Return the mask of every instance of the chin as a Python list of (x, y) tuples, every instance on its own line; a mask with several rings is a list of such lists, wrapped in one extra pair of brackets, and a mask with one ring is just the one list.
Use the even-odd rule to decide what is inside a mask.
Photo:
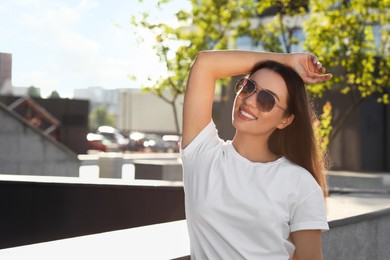
[(239, 131), (246, 132), (248, 129), (249, 125), (246, 123), (250, 123), (250, 121), (246, 121), (242, 120), (237, 116), (239, 115), (235, 115), (235, 116), (232, 120), (232, 124), (235, 129)]

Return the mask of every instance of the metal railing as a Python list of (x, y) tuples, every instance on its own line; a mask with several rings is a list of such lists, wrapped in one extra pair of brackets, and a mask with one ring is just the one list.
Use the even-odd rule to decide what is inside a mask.
[(53, 138), (58, 141), (60, 138), (60, 121), (58, 120), (46, 110), (32, 99), (28, 97), (21, 97), (14, 102), (8, 106), (8, 109), (13, 111), (17, 113), (23, 117), (29, 125), (41, 130), (45, 135)]

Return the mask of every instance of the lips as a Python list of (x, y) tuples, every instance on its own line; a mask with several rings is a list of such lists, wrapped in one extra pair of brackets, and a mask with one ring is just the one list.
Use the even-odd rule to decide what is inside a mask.
[(249, 111), (245, 109), (241, 108), (239, 110), (239, 115), (245, 119), (250, 120), (255, 120), (258, 118), (254, 115)]

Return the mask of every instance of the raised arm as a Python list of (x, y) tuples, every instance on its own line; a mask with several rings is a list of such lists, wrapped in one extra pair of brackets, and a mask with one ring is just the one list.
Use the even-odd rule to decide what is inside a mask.
[(330, 78), (331, 74), (324, 74), (325, 70), (314, 55), (308, 54), (288, 54), (261, 52), (230, 50), (223, 51), (205, 51), (199, 52), (192, 66), (189, 76), (184, 100), (183, 119), (182, 148), (184, 149), (199, 133), (211, 120), (212, 112), (212, 106), (214, 97), (215, 85), (217, 79), (248, 73), (256, 63), (268, 60), (273, 60), (292, 67), (296, 70), (307, 83), (315, 83), (323, 81)]

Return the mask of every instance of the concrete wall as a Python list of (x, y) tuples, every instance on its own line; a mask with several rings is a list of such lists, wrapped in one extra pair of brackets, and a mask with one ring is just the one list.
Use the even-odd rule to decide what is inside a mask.
[[(127, 229), (159, 223), (181, 220), (185, 218), (184, 207), (184, 192), (181, 184), (168, 182), (156, 182), (131, 183), (125, 184), (126, 180), (114, 185), (110, 182), (97, 184), (89, 183), (76, 183), (81, 178), (64, 178), (52, 177), (48, 180), (37, 176), (32, 176), (29, 180), (3, 175), (0, 179), (0, 207), (3, 211), (0, 215), (0, 248), (6, 248), (10, 247), (110, 231)], [(383, 205), (379, 207), (370, 207), (378, 202), (379, 196), (369, 196), (365, 194), (358, 194), (351, 197), (339, 196), (333, 197), (338, 201), (328, 204), (330, 215), (340, 215), (339, 211), (345, 211), (342, 217), (332, 217), (329, 222), (330, 230), (322, 234), (324, 260), (364, 260), (369, 259), (386, 260), (390, 254), (390, 199), (388, 195), (382, 197)], [(145, 250), (158, 250), (160, 244), (152, 244), (146, 239)], [(164, 234), (154, 234), (161, 237), (168, 237), (172, 240), (173, 230), (165, 229)], [(177, 236), (171, 246), (177, 248), (184, 237)], [(180, 225), (180, 235), (186, 236), (186, 225)], [(71, 179), (72, 183), (59, 182), (58, 179), (69, 181)], [(356, 200), (356, 198), (367, 198), (362, 200)], [(364, 208), (369, 209), (363, 213)], [(114, 243), (119, 241), (110, 241)]]
[(166, 182), (157, 183), (153, 182), (138, 184), (112, 184), (108, 182), (100, 184), (88, 183), (75, 183), (75, 178), (68, 178), (73, 183), (66, 183), (56, 180), (65, 178), (51, 177), (43, 183), (44, 177), (32, 176), (28, 182), (11, 176), (0, 176), (0, 249), (66, 238), (129, 228), (179, 220), (185, 218), (184, 209), (184, 192), (182, 186)]
[(75, 154), (63, 145), (55, 141), (44, 135), (38, 130), (32, 127), (16, 114), (10, 111), (0, 102), (0, 120), (1, 124), (0, 131), (0, 174), (41, 175), (68, 176), (78, 176), (79, 172), (79, 161), (76, 154)]
[(323, 242), (324, 260), (333, 260), (337, 259), (348, 260), (362, 260), (373, 259), (382, 260), (389, 259), (390, 253), (390, 209), (387, 209), (380, 211), (330, 222), (330, 231), (324, 233), (322, 238)]
[[(88, 241), (100, 241), (101, 232), (128, 229), (131, 234), (131, 228), (180, 220), (185, 219), (184, 206), (184, 193), (182, 185), (162, 184), (148, 183), (140, 184), (97, 184), (57, 183), (54, 177), (51, 182), (40, 182), (41, 177), (32, 177), (37, 178), (36, 182), (29, 182), (11, 179), (0, 181), (0, 206), (2, 210), (0, 217), (0, 249), (91, 234), (97, 234), (98, 237), (91, 236), (83, 238), (84, 244)], [(386, 260), (390, 254), (390, 208), (385, 207), (381, 210), (362, 214), (353, 214), (349, 216), (329, 221), (330, 231), (324, 232), (322, 237), (324, 260), (364, 260), (369, 259)], [(181, 225), (173, 230), (156, 228), (153, 232), (154, 237), (165, 237), (172, 242), (169, 246), (181, 252), (181, 256), (189, 254), (189, 250), (184, 251), (178, 248), (183, 240), (188, 239), (186, 225)], [(122, 241), (125, 237), (123, 235), (109, 241), (105, 250), (113, 254), (117, 253), (114, 243), (128, 244), (130, 249), (133, 244)], [(152, 239), (145, 239), (144, 250), (161, 250), (161, 244), (151, 244)], [(349, 206), (337, 202), (330, 210), (334, 211)], [(78, 243), (74, 243), (79, 251), (87, 249)], [(145, 237), (138, 228), (137, 236)], [(131, 255), (133, 250), (126, 250), (125, 254)], [(36, 257), (40, 259), (52, 259), (48, 258)], [(15, 248), (16, 251), (24, 249)], [(77, 178), (66, 178), (76, 180)]]

